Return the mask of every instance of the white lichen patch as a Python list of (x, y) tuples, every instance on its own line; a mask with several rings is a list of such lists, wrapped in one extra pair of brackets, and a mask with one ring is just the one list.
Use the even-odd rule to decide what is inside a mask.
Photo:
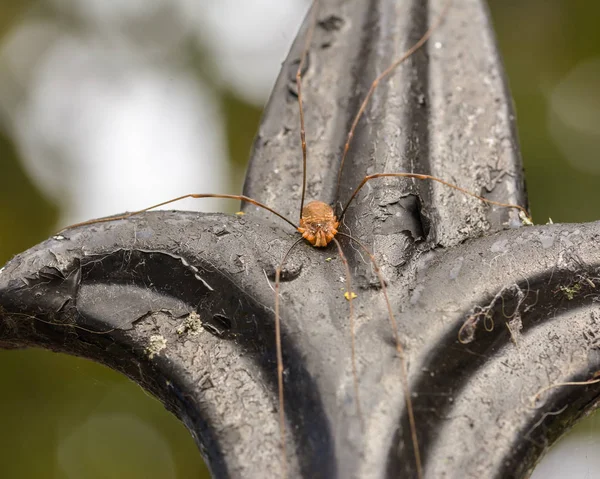
[(176, 331), (179, 335), (188, 334), (191, 336), (195, 336), (199, 334), (202, 330), (202, 324), (200, 316), (197, 312), (192, 312), (186, 317), (184, 321), (181, 325), (177, 327)]
[(152, 359), (158, 354), (165, 349), (166, 349), (167, 341), (162, 335), (151, 335), (149, 341), (149, 343), (146, 349), (146, 354), (147, 352), (149, 358)]
[(518, 215), (523, 225), (528, 226), (533, 226), (534, 224), (532, 220), (522, 211), (521, 212), (520, 210)]

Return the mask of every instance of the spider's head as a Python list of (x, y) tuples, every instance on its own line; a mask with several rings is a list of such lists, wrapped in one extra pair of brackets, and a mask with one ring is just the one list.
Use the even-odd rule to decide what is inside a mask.
[(298, 230), (307, 241), (316, 247), (324, 247), (336, 236), (339, 223), (336, 218), (332, 208), (327, 204), (320, 201), (312, 201), (304, 206), (302, 210), (302, 216)]

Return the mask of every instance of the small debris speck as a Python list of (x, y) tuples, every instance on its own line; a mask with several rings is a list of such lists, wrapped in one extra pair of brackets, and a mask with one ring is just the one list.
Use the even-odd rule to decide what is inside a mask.
[(562, 286), (561, 285), (560, 290), (564, 293), (568, 300), (573, 300), (578, 293), (579, 293), (581, 289), (581, 284), (577, 283), (572, 286), (568, 287), (569, 286)]
[(235, 213), (235, 215), (240, 216), (242, 216), (246, 214), (245, 212), (239, 211)]

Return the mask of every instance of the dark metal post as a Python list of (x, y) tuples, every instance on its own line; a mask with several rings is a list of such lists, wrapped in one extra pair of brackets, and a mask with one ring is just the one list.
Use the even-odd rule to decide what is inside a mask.
[[(600, 368), (600, 311), (598, 305), (600, 286), (600, 223), (522, 227), (515, 213), (489, 207), (433, 184), (382, 180), (361, 194), (345, 219), (346, 228), (372, 248), (382, 266), (406, 353), (426, 477), (525, 477), (550, 443), (597, 403), (599, 386), (550, 388), (536, 401), (536, 392), (562, 382), (590, 380)], [(38, 346), (92, 358), (124, 373), (162, 400), (188, 426), (216, 477), (279, 477), (280, 469), (272, 289), (268, 279), (295, 236), (287, 225), (247, 205), (245, 217), (177, 212), (157, 212), (67, 231), (13, 258), (0, 272), (0, 347)], [(367, 172), (412, 171), (436, 175), (495, 200), (526, 204), (513, 112), (484, 1), (456, 0), (444, 24), (421, 50), (378, 89), (355, 136), (342, 181), (342, 198), (334, 198), (338, 162), (349, 124), (371, 80), (422, 34), (442, 8), (442, 0), (373, 0), (369, 2), (329, 0), (321, 11), (304, 81), (309, 145), (309, 199), (342, 202)], [(346, 244), (357, 293), (357, 359), (365, 430), (357, 417), (351, 370), (347, 302), (343, 299), (342, 264), (325, 260), (336, 253), (303, 245), (291, 256), (282, 288), (282, 310), (286, 408), (289, 435), (288, 466), (294, 478), (415, 477), (414, 463), (397, 360), (382, 296), (366, 258)], [(300, 152), (292, 71), (303, 42), (304, 27), (282, 70), (257, 137), (244, 192), (294, 218), (298, 215)]]

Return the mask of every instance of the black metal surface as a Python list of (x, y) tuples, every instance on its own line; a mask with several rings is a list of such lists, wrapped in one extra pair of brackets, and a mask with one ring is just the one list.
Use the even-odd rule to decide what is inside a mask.
[[(381, 264), (405, 349), (426, 477), (525, 477), (546, 448), (574, 422), (596, 406), (600, 391), (599, 385), (551, 388), (538, 403), (530, 400), (541, 389), (559, 382), (590, 379), (600, 368), (600, 310), (598, 304), (600, 285), (600, 223), (504, 229), (519, 224), (513, 212), (490, 208), (444, 188), (424, 183), (383, 180), (364, 190), (346, 218), (345, 229), (366, 242)], [(281, 471), (278, 429), (272, 278), (275, 267), (296, 236), (285, 223), (248, 208), (245, 217), (175, 212), (149, 213), (125, 220), (69, 230), (15, 257), (0, 272), (0, 347), (35, 345), (96, 359), (128, 375), (162, 400), (191, 430), (216, 477), (278, 477)], [(367, 259), (343, 239), (357, 292), (357, 357), (364, 430), (357, 416), (351, 369), (347, 302), (344, 298), (343, 268), (334, 249), (317, 250), (303, 243), (291, 256), (282, 290), (282, 316), (289, 471), (292, 477), (354, 478), (415, 477), (414, 460), (395, 350), (382, 295)], [(476, 0), (455, 1), (446, 20), (427, 45), (378, 90), (354, 139), (342, 185), (344, 199), (367, 171), (410, 171), (435, 174), (496, 200), (524, 203), (525, 197), (512, 111), (484, 5)], [(331, 0), (321, 10), (305, 81), (309, 149), (309, 197), (333, 202), (340, 154), (351, 119), (372, 78), (417, 38), (442, 8), (442, 2), (375, 0), (360, 3)], [(295, 218), (298, 214), (299, 149), (296, 105), (289, 71), (299, 54), (300, 37), (287, 60), (258, 135), (244, 192)]]

